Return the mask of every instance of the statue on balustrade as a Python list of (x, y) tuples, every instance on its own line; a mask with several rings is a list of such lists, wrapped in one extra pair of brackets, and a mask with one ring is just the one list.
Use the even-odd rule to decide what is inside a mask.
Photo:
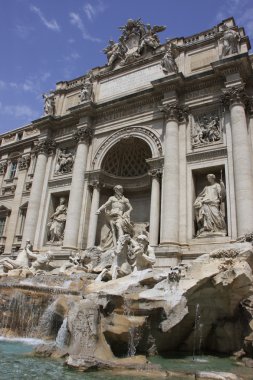
[(175, 59), (177, 57), (178, 53), (177, 46), (170, 41), (168, 41), (165, 46), (165, 54), (162, 59), (161, 61), (161, 65), (162, 69), (166, 74), (173, 73), (178, 73), (178, 68)]
[(197, 237), (202, 237), (210, 235), (218, 235), (225, 236), (226, 232), (226, 225), (224, 217), (225, 215), (225, 205), (224, 203), (226, 195), (225, 185), (221, 179), (219, 184), (216, 182), (216, 178), (214, 174), (208, 174), (207, 179), (209, 183), (202, 191), (197, 197), (194, 203), (194, 206), (198, 228), (197, 229)]
[(240, 40), (240, 36), (239, 32), (236, 31), (230, 27), (229, 27), (225, 24), (224, 23), (223, 28), (224, 32), (222, 38), (221, 36), (220, 40), (222, 43), (222, 57), (229, 56), (227, 55), (238, 53), (238, 44)]
[(123, 187), (120, 185), (116, 185), (113, 190), (114, 190), (114, 195), (109, 198), (107, 202), (100, 207), (95, 214), (99, 214), (103, 211), (105, 211), (106, 221), (107, 223), (105, 227), (102, 231), (101, 245), (103, 249), (107, 249), (112, 247), (116, 247), (118, 239), (124, 234), (128, 234), (132, 235), (133, 231), (133, 226), (130, 221), (130, 214), (132, 210), (132, 207), (129, 201), (123, 194)]
[(93, 99), (93, 92), (92, 73), (88, 73), (82, 86), (81, 91), (79, 96), (80, 100), (80, 103), (82, 103), (86, 101), (92, 101)]
[(50, 216), (50, 220), (47, 226), (48, 226), (48, 239), (50, 243), (61, 242), (63, 241), (67, 212), (66, 199), (67, 198), (61, 197), (58, 205), (54, 213)]
[(43, 94), (44, 104), (44, 115), (54, 115), (55, 111), (55, 106), (54, 93), (49, 93), (51, 94)]

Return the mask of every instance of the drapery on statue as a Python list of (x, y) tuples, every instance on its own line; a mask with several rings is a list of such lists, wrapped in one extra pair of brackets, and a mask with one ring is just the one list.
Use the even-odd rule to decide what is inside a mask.
[(29, 268), (30, 260), (33, 259), (37, 259), (37, 255), (32, 252), (32, 246), (29, 239), (28, 241), (27, 239), (25, 247), (21, 250), (19, 252), (16, 259), (14, 260), (13, 260), (9, 258), (5, 258), (0, 261), (0, 264), (3, 268), (6, 273), (10, 270), (17, 269)]
[(60, 197), (60, 202), (56, 209), (56, 210), (50, 217), (50, 221), (47, 226), (48, 226), (48, 240), (52, 243), (59, 241), (61, 242), (63, 239), (64, 232), (66, 220), (67, 208), (65, 204), (66, 203), (66, 199), (64, 197)]
[(230, 27), (228, 27), (225, 23), (223, 26), (224, 33), (220, 40), (222, 43), (222, 57), (226, 56), (231, 54), (238, 53), (238, 44), (240, 40), (240, 36), (239, 32), (236, 31)]
[(54, 115), (55, 111), (55, 107), (54, 94), (52, 93), (48, 94), (43, 94), (44, 104), (44, 115)]
[(224, 202), (226, 194), (224, 183), (220, 179), (220, 184), (216, 182), (216, 178), (214, 174), (208, 174), (207, 179), (209, 183), (197, 197), (194, 203), (198, 228), (197, 233), (197, 237), (206, 236), (213, 234), (220, 234), (224, 236), (226, 233), (226, 226), (224, 218), (225, 211), (224, 206)]
[(107, 202), (100, 207), (95, 214), (99, 214), (103, 211), (105, 211), (105, 215), (109, 226), (109, 230), (106, 236), (102, 236), (102, 240), (103, 248), (109, 248), (113, 246), (116, 247), (119, 237), (125, 234), (132, 234), (133, 227), (130, 222), (130, 214), (132, 210), (132, 207), (129, 201), (123, 194), (123, 187), (120, 185), (116, 185), (113, 189), (115, 194), (109, 198)]
[(178, 68), (176, 63), (175, 60), (178, 54), (177, 46), (170, 41), (167, 41), (166, 45), (165, 46), (165, 54), (162, 59), (161, 62), (161, 66), (163, 70), (166, 74), (171, 73), (176, 73), (178, 72)]
[(92, 74), (93, 73), (89, 72), (86, 77), (81, 89), (79, 96), (80, 100), (80, 103), (87, 101), (92, 101), (93, 99), (93, 87), (92, 78), (93, 80)]

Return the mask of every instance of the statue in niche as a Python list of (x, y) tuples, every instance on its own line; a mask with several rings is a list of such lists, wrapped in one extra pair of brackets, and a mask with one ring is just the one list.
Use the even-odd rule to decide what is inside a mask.
[(101, 211), (105, 211), (106, 218), (109, 228), (102, 236), (102, 245), (104, 249), (116, 247), (119, 237), (125, 234), (132, 234), (133, 228), (132, 224), (130, 222), (130, 214), (132, 210), (132, 207), (129, 201), (123, 194), (123, 187), (120, 185), (116, 185), (113, 189), (115, 194), (109, 198), (108, 201), (99, 208), (96, 213), (97, 215), (101, 213)]
[(93, 92), (92, 73), (88, 73), (82, 86), (81, 91), (79, 96), (80, 100), (80, 103), (82, 103), (86, 101), (92, 101), (93, 99)]
[(225, 24), (223, 24), (223, 31), (224, 31), (223, 35), (220, 39), (220, 40), (222, 43), (222, 57), (229, 56), (227, 55), (238, 53), (238, 44), (240, 40), (240, 33), (231, 28), (233, 27), (229, 27)]
[(177, 56), (178, 55), (178, 51), (176, 45), (171, 42), (172, 41), (167, 41), (166, 45), (165, 46), (165, 54), (161, 61), (161, 65), (162, 69), (166, 74), (173, 73), (178, 73), (178, 69), (175, 59)]
[(28, 269), (30, 265), (30, 260), (33, 259), (37, 259), (37, 255), (32, 251), (32, 246), (30, 242), (30, 240), (27, 240), (24, 248), (20, 250), (15, 260), (13, 260), (9, 258), (5, 258), (0, 261), (0, 264), (5, 272), (8, 272), (9, 270), (18, 269)]
[(55, 172), (58, 173), (65, 174), (63, 173), (68, 173), (72, 171), (74, 161), (74, 157), (72, 153), (67, 153), (67, 151), (66, 149), (62, 149), (59, 154), (58, 157)]
[(50, 221), (47, 226), (48, 226), (48, 239), (50, 243), (61, 242), (63, 241), (65, 227), (67, 210), (66, 203), (66, 198), (62, 197), (61, 197), (59, 201), (59, 205), (57, 207), (55, 211), (50, 217)]
[(43, 94), (44, 104), (44, 115), (54, 115), (55, 111), (55, 106), (54, 93), (49, 93), (51, 94)]
[(216, 142), (221, 140), (221, 133), (220, 120), (218, 116), (216, 115), (203, 115), (196, 120), (193, 135), (192, 137), (193, 145), (198, 145)]
[(226, 193), (225, 187), (221, 178), (220, 184), (216, 182), (216, 178), (214, 174), (208, 174), (207, 179), (209, 183), (197, 197), (194, 203), (194, 207), (195, 211), (198, 229), (197, 232), (197, 237), (212, 235), (220, 235), (224, 236), (226, 233), (226, 226), (224, 218), (225, 213), (225, 209), (224, 204)]

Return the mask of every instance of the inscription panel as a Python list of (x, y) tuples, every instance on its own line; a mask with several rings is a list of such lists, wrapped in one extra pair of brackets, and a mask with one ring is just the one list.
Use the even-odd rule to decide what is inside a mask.
[(136, 91), (137, 88), (144, 88), (148, 86), (152, 81), (160, 78), (165, 76), (160, 65), (161, 64), (157, 64), (152, 66), (144, 68), (134, 72), (124, 75), (122, 75), (116, 78), (110, 78), (106, 80), (100, 81), (100, 88), (99, 95), (97, 100), (99, 101), (103, 100), (107, 98), (112, 98), (125, 93)]

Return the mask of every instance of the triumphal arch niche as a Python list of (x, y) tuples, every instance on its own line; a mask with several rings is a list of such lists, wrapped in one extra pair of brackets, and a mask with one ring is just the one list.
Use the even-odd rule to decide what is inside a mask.
[[(145, 234), (157, 257), (156, 265), (169, 265), (227, 245), (244, 235), (253, 232), (253, 164), (252, 57), (249, 53), (250, 43), (244, 29), (236, 25), (234, 18), (229, 18), (209, 29), (187, 37), (166, 38), (166, 28), (131, 19), (119, 28), (119, 37), (117, 41), (110, 40), (105, 49), (105, 66), (94, 68), (78, 78), (57, 83), (54, 91), (44, 95), (44, 114), (27, 126), (1, 136), (0, 181), (0, 248), (7, 255), (25, 245), (28, 239), (38, 251), (51, 251), (56, 259), (67, 257), (73, 252), (95, 246), (108, 247), (123, 232), (130, 231), (133, 238), (137, 234)], [(164, 33), (164, 44), (160, 39)]]
[[(112, 189), (119, 184), (124, 187), (124, 195), (129, 199), (133, 209), (131, 213), (131, 220), (134, 230), (133, 234), (143, 233), (150, 234), (150, 213), (153, 206), (154, 211), (160, 203), (160, 176), (162, 169), (162, 145), (157, 134), (148, 128), (136, 127), (124, 128), (109, 137), (99, 148), (94, 158), (93, 163), (94, 171), (90, 173), (94, 186), (99, 187), (100, 202), (104, 203), (107, 198), (112, 194)], [(90, 239), (88, 246), (98, 244), (102, 247), (107, 246), (105, 239), (107, 229), (106, 216), (102, 215), (98, 218), (95, 241)], [(149, 236), (154, 245), (158, 245), (159, 229), (159, 218), (153, 218), (157, 225), (151, 224), (151, 228), (154, 233)], [(156, 204), (151, 205), (151, 201), (152, 185), (153, 187), (153, 203), (154, 201), (154, 190), (157, 194)], [(93, 236), (90, 232), (89, 237)]]

